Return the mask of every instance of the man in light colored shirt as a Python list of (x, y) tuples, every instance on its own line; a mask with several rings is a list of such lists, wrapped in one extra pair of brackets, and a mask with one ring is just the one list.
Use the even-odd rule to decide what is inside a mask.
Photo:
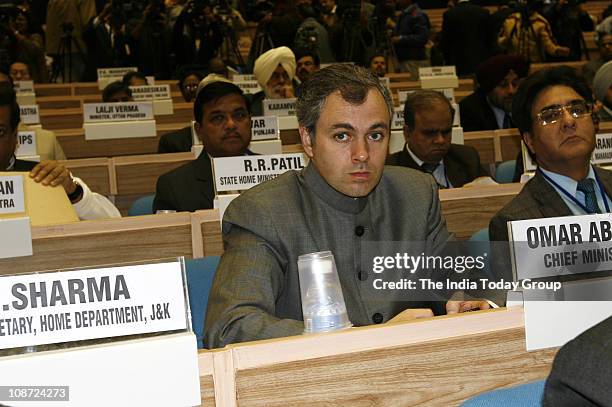
[(491, 241), (508, 240), (507, 221), (610, 212), (612, 191), (612, 172), (592, 166), (590, 161), (595, 145), (596, 127), (592, 112), (593, 105), (592, 94), (585, 80), (570, 67), (558, 67), (540, 71), (530, 76), (521, 84), (513, 103), (513, 116), (532, 157), (538, 166), (535, 176), (527, 183), (519, 195), (498, 212), (491, 221), (489, 228)]
[(439, 92), (428, 90), (419, 90), (408, 95), (404, 109), (404, 135), (406, 142), (404, 149), (388, 157), (386, 164), (391, 165), (403, 166), (423, 171), (432, 175), (440, 188), (447, 188), (460, 187), (481, 177), (489, 177), (481, 165), (478, 153), (473, 147), (451, 143), (454, 110), (446, 97)]

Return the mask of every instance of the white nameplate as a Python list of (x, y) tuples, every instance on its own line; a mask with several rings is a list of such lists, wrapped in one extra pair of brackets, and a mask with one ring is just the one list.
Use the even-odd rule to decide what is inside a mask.
[(18, 143), (18, 147), (16, 153), (17, 157), (32, 156), (37, 155), (37, 148), (36, 131), (21, 131), (17, 133)]
[(513, 243), (513, 261), (516, 278), (520, 280), (575, 274), (587, 273), (606, 270), (612, 270), (612, 257), (606, 254), (612, 250), (612, 224), (609, 214), (589, 215), (561, 217), (516, 221), (509, 222), (510, 239)]
[(119, 67), (115, 68), (98, 68), (97, 71), (98, 79), (107, 78), (112, 78), (123, 77), (126, 73), (131, 72), (135, 72), (139, 70), (135, 67)]
[(455, 66), (439, 66), (435, 67), (425, 67), (419, 68), (419, 77), (421, 78), (425, 77), (444, 76), (456, 76), (456, 70)]
[(259, 92), (262, 90), (260, 86), (257, 81), (242, 81), (238, 82), (234, 82), (234, 84), (240, 88), (245, 94), (254, 94)]
[(463, 145), (464, 143), (464, 135), (463, 128), (461, 127), (454, 127), (452, 128), (451, 137), (451, 143), (455, 144), (459, 144)]
[(153, 106), (151, 102), (121, 102), (119, 103), (107, 103), (83, 104), (84, 123), (119, 121), (153, 120)]
[(164, 85), (154, 85), (134, 86), (130, 86), (130, 89), (132, 92), (133, 99), (139, 101), (148, 100), (171, 99), (170, 84), (166, 84)]
[(23, 185), (24, 181), (22, 175), (17, 175), (13, 176), (0, 176), (0, 214), (6, 214), (25, 213), (24, 187)]
[(188, 325), (182, 268), (180, 262), (176, 262), (79, 270), (62, 272), (7, 276), (0, 277), (0, 300), (5, 336), (0, 335), (0, 349), (121, 336), (186, 329)]
[(28, 256), (32, 256), (32, 243), (30, 221), (30, 217), (20, 217), (18, 218), (14, 218), (0, 219), (0, 229), (3, 233), (0, 233), (0, 258), (8, 258)]
[(295, 115), (295, 108), (296, 98), (289, 98), (285, 99), (263, 99), (263, 106), (264, 116), (291, 116)]
[(404, 125), (404, 118), (403, 116), (404, 112), (403, 108), (399, 109), (395, 109), (393, 115), (391, 126), (391, 129), (395, 130), (399, 130), (403, 129)]
[(421, 88), (426, 89), (435, 89), (456, 88), (459, 86), (457, 74), (454, 66), (442, 66), (440, 67), (435, 67), (419, 68), (419, 77), (421, 84)]
[(292, 154), (270, 155), (257, 155), (219, 158), (214, 158), (213, 163), (215, 178), (216, 191), (221, 192), (239, 190), (246, 190), (260, 183), (274, 178), (289, 170), (299, 170), (304, 168), (306, 162), (304, 154), (300, 153)]
[(34, 90), (34, 85), (33, 81), (18, 81), (14, 82), (14, 88), (16, 93), (35, 93)]
[(280, 139), (280, 132), (278, 118), (277, 116), (258, 116), (251, 118), (251, 132), (253, 141), (261, 140), (276, 139)]
[(40, 123), (39, 110), (38, 105), (21, 105), (20, 108), (21, 121), (25, 124), (36, 124)]
[(291, 116), (282, 116), (278, 117), (279, 125), (280, 130), (287, 130), (298, 129), (299, 125), (297, 119), (298, 118), (295, 115)]
[[(454, 90), (455, 89), (450, 88), (447, 88), (443, 89), (432, 89), (434, 90), (444, 94), (444, 95), (451, 103), (455, 103)], [(398, 97), (400, 105), (400, 106), (404, 104), (407, 98), (408, 94), (415, 92), (415, 90), (410, 90), (406, 91), (398, 91)]]
[(134, 138), (155, 137), (156, 135), (156, 124), (155, 120), (138, 120), (136, 121), (106, 122), (83, 123), (83, 128), (85, 132), (85, 140), (116, 139)]
[(236, 74), (232, 76), (232, 81), (235, 83), (239, 82), (252, 81), (256, 81), (256, 79), (255, 75), (249, 74)]
[(268, 155), (282, 154), (282, 143), (280, 139), (273, 140), (269, 140), (253, 141), (249, 144), (248, 149), (255, 154)]
[(399, 130), (393, 130), (395, 131), (391, 131), (390, 135), (389, 148), (389, 154), (392, 154), (400, 151), (403, 150), (405, 144), (405, 140), (403, 131)]
[(612, 133), (608, 133), (604, 134), (596, 134), (596, 144), (591, 161), (594, 164), (603, 165), (612, 163)]

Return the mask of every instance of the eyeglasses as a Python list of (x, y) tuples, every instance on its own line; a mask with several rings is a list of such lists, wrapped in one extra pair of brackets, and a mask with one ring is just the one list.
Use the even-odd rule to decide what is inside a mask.
[(592, 112), (593, 105), (583, 100), (577, 100), (579, 101), (574, 101), (562, 106), (559, 105), (546, 108), (537, 114), (537, 118), (543, 126), (555, 123), (561, 120), (563, 116), (563, 111), (565, 110), (574, 118), (579, 118), (589, 116)]

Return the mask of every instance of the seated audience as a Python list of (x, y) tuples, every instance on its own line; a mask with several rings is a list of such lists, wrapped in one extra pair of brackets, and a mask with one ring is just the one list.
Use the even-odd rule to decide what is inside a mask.
[(298, 51), (295, 57), (297, 65), (296, 72), (297, 77), (300, 82), (304, 82), (312, 73), (320, 69), (320, 62), (318, 57), (316, 54), (309, 51)]
[[(598, 58), (590, 60), (583, 68), (583, 74), (589, 84), (592, 84), (595, 74), (600, 67), (612, 59), (612, 32), (598, 29), (596, 33), (596, 40), (598, 48)], [(609, 19), (612, 23), (612, 18)], [(608, 30), (611, 28), (608, 25)]]
[(602, 66), (597, 72), (593, 81), (593, 91), (598, 103), (597, 117), (601, 121), (612, 121), (612, 60)]
[(104, 103), (108, 103), (125, 102), (132, 101), (132, 93), (128, 86), (123, 83), (119, 81), (114, 82), (110, 83), (104, 88), (102, 95), (102, 99)]
[(10, 75), (13, 81), (13, 82), (22, 81), (28, 81), (32, 80), (32, 79), (28, 65), (20, 61), (15, 61), (10, 66)]
[(462, 187), (480, 177), (489, 177), (481, 165), (479, 154), (473, 147), (455, 144), (451, 144), (454, 110), (446, 97), (440, 92), (429, 90), (418, 90), (408, 95), (404, 108), (404, 135), (406, 142), (403, 150), (389, 156), (386, 163), (390, 165), (409, 167), (432, 175), (440, 188)]
[(287, 47), (278, 47), (270, 50), (261, 55), (255, 62), (254, 69), (254, 75), (257, 81), (263, 90), (253, 95), (251, 103), (252, 113), (255, 117), (263, 115), (263, 108), (262, 101), (265, 99), (275, 99), (294, 98), (295, 94), (292, 82), (296, 73), (296, 61), (294, 53)]
[[(158, 145), (158, 153), (167, 153), (186, 152), (191, 151), (193, 143), (192, 126), (189, 125), (175, 132), (168, 133), (161, 136)], [(203, 79), (202, 79), (193, 91), (194, 96), (198, 94), (201, 89), (210, 83), (221, 81), (222, 82), (232, 83), (224, 77), (217, 74), (209, 74)], [(198, 116), (194, 114), (194, 120), (198, 121)]]
[[(407, 302), (390, 291), (384, 300), (371, 298), (363, 282), (373, 277), (358, 269), (363, 242), (386, 240), (397, 241), (427, 241), (432, 252), (441, 249), (450, 237), (441, 214), (437, 188), (431, 177), (407, 168), (385, 167), (393, 105), (389, 93), (368, 70), (354, 65), (337, 64), (313, 73), (297, 101), (297, 114), (302, 145), (311, 162), (301, 171), (292, 170), (244, 192), (229, 205), (223, 220), (224, 253), (215, 276), (208, 303), (204, 342), (214, 349), (232, 343), (303, 334), (304, 327), (298, 275), (298, 256), (328, 249), (333, 253), (349, 319), (356, 326), (384, 323), (402, 312), (413, 313), (412, 307), (431, 308), (432, 302)], [(466, 301), (461, 309), (488, 308), (487, 301)], [(457, 303), (449, 301), (445, 311), (452, 313), (461, 310)], [(391, 208), (410, 208), (410, 211), (397, 211)]]
[(492, 218), (489, 227), (490, 241), (508, 241), (507, 221), (610, 212), (612, 191), (612, 172), (592, 165), (590, 161), (595, 145), (596, 122), (592, 114), (592, 94), (585, 80), (571, 68), (563, 66), (539, 71), (531, 75), (521, 84), (513, 102), (513, 118), (529, 151), (538, 167), (534, 177), (525, 185), (521, 192)]
[(178, 86), (180, 90), (184, 100), (187, 102), (191, 102), (194, 100), (198, 86), (198, 85), (203, 78), (204, 77), (201, 71), (196, 69), (184, 69), (179, 75)]
[(0, 171), (30, 171), (30, 177), (44, 185), (59, 186), (63, 187), (75, 210), (80, 219), (87, 220), (116, 217), (120, 217), (120, 213), (114, 205), (104, 197), (91, 191), (83, 181), (72, 176), (69, 170), (62, 164), (56, 161), (43, 161), (39, 163), (20, 160), (15, 158), (15, 152), (18, 144), (17, 139), (17, 130), (20, 120), (19, 106), (17, 105), (15, 93), (10, 83), (0, 83), (0, 134)]
[(224, 77), (229, 79), (229, 72), (228, 68), (226, 64), (222, 59), (218, 57), (213, 57), (208, 63), (208, 74), (216, 74)]
[(204, 149), (198, 158), (159, 177), (153, 207), (154, 211), (161, 210), (192, 211), (212, 208), (215, 195), (211, 157), (224, 157), (251, 154), (247, 149), (251, 139), (251, 123), (247, 100), (240, 89), (235, 84), (219, 81), (215, 81), (204, 86), (197, 94), (194, 106), (195, 129), (198, 137), (201, 141)]
[(122, 82), (126, 87), (132, 86), (141, 86), (148, 85), (147, 79), (143, 73), (136, 71), (127, 72), (123, 77)]
[(512, 101), (521, 79), (527, 76), (529, 69), (529, 64), (521, 56), (497, 55), (483, 62), (476, 70), (476, 88), (475, 92), (464, 98), (459, 102), (461, 125), (465, 132), (514, 128), (511, 117)]
[(386, 59), (384, 55), (380, 54), (375, 54), (370, 58), (369, 63), (369, 69), (375, 76), (380, 77), (384, 77), (387, 72), (387, 68)]

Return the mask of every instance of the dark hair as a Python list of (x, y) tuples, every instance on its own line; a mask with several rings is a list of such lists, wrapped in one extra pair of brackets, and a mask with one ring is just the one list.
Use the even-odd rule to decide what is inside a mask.
[(12, 131), (16, 130), (20, 122), (20, 110), (16, 100), (16, 94), (14, 89), (12, 83), (6, 82), (2, 82), (0, 85), (0, 106), (10, 106), (10, 123)]
[(178, 85), (181, 90), (186, 79), (186, 78), (192, 75), (194, 75), (198, 77), (199, 81), (201, 81), (204, 77), (204, 75), (202, 71), (197, 69), (186, 69), (180, 71), (178, 77)]
[(129, 97), (131, 97), (132, 93), (128, 86), (123, 83), (124, 82), (119, 81), (115, 81), (108, 84), (104, 89), (102, 94), (102, 98), (103, 102), (107, 102), (111, 99), (113, 95), (123, 91), (126, 92)]
[(448, 108), (451, 114), (451, 120), (454, 116), (455, 111), (447, 97), (440, 92), (432, 90), (417, 90), (408, 94), (404, 106), (404, 123), (411, 132), (415, 127), (415, 116), (416, 112), (428, 109), (437, 102), (445, 104)]
[(320, 66), (320, 59), (317, 53), (315, 53), (309, 50), (300, 49), (296, 51), (295, 55), (295, 59), (296, 63), (302, 58), (304, 57), (308, 57), (308, 56), (312, 57), (314, 62), (316, 66)]
[(144, 80), (147, 85), (149, 83), (148, 82), (144, 74), (140, 72), (134, 71), (130, 71), (132, 72), (128, 72), (123, 76), (122, 81), (122, 82), (127, 88), (128, 86), (129, 88), (131, 79), (135, 77), (140, 78)]
[(589, 103), (593, 103), (592, 93), (585, 79), (573, 68), (566, 66), (559, 66), (538, 71), (528, 77), (522, 82), (513, 99), (512, 108), (512, 118), (514, 123), (520, 131), (521, 135), (532, 130), (533, 122), (531, 112), (534, 101), (541, 91), (549, 87), (558, 85), (567, 86), (573, 89)]
[(194, 104), (194, 117), (196, 121), (201, 124), (203, 116), (203, 108), (205, 104), (216, 101), (221, 98), (228, 95), (233, 94), (241, 96), (244, 100), (248, 110), (250, 111), (250, 105), (248, 100), (245, 96), (240, 88), (232, 83), (221, 81), (217, 81), (208, 84), (201, 89), (197, 94)]
[(296, 103), (296, 113), (299, 125), (307, 130), (313, 142), (316, 135), (315, 128), (326, 100), (332, 93), (339, 91), (344, 100), (355, 105), (362, 105), (365, 101), (369, 90), (373, 89), (378, 91), (384, 97), (389, 113), (389, 121), (393, 114), (393, 102), (389, 92), (371, 72), (365, 68), (350, 64), (335, 64), (315, 72), (301, 85), (301, 91)]
[(4, 65), (0, 65), (0, 74), (1, 74), (5, 75), (8, 79), (8, 82), (10, 82), (11, 86), (15, 86), (14, 85), (11, 75), (10, 77), (10, 73), (9, 68)]
[(368, 68), (371, 64), (373, 59), (377, 57), (381, 57), (385, 58), (385, 63), (386, 61), (386, 57), (384, 53), (380, 52), (376, 53), (373, 53), (370, 57), (368, 61)]

